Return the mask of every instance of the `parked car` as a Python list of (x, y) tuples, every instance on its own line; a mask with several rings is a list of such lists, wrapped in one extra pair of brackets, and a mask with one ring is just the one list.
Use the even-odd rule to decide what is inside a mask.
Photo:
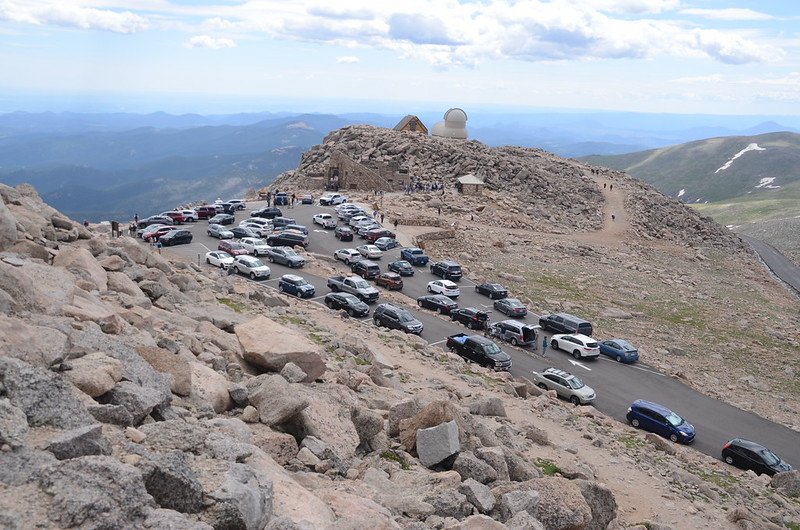
[(350, 218), (348, 222), (349, 226), (354, 228), (361, 222), (374, 222), (373, 218), (367, 215), (362, 214), (360, 215), (355, 215)]
[(424, 252), (423, 250), (417, 247), (406, 247), (408, 248), (403, 248), (400, 252), (401, 259), (405, 260), (415, 266), (423, 266), (427, 265), (429, 258)]
[(557, 314), (544, 315), (539, 318), (539, 323), (543, 329), (552, 331), (556, 333), (580, 333), (589, 336), (593, 334), (593, 327), (589, 322), (573, 315), (566, 313), (555, 313)]
[(463, 324), (470, 329), (481, 330), (486, 329), (489, 317), (487, 312), (478, 309), (473, 307), (463, 308), (455, 309), (450, 312), (450, 317), (452, 321), (457, 321)]
[(247, 251), (248, 253), (252, 254), (257, 257), (261, 255), (266, 255), (270, 247), (263, 239), (250, 237), (240, 238), (239, 242)]
[(317, 224), (324, 228), (334, 228), (338, 225), (336, 221), (331, 214), (327, 213), (320, 213), (313, 216), (312, 219), (313, 224)]
[(185, 210), (180, 210), (180, 212), (183, 216), (186, 222), (194, 222), (198, 221), (199, 217), (195, 209), (187, 209)]
[(307, 205), (313, 205), (314, 203), (313, 196), (310, 194), (304, 194), (301, 199), (301, 204)]
[(235, 258), (226, 252), (222, 251), (211, 251), (206, 253), (205, 257), (206, 263), (224, 269), (226, 269), (233, 264)]
[(233, 215), (222, 213), (224, 214), (218, 214), (208, 220), (210, 224), (211, 223), (223, 225), (229, 225), (234, 223), (235, 219)]
[(376, 247), (383, 251), (387, 251), (394, 248), (399, 246), (399, 242), (395, 239), (390, 237), (382, 237), (377, 239), (374, 243)]
[(268, 261), (285, 265), (291, 268), (299, 268), (303, 267), (305, 263), (305, 259), (299, 255), (290, 247), (282, 246), (272, 247), (266, 253)]
[(552, 348), (562, 350), (572, 354), (575, 359), (580, 359), (586, 357), (597, 358), (600, 352), (598, 344), (593, 338), (582, 334), (556, 334), (551, 337), (551, 344)]
[(414, 269), (408, 261), (404, 260), (397, 260), (389, 263), (387, 267), (389, 271), (398, 273), (402, 276), (414, 276)]
[(558, 396), (567, 399), (576, 405), (591, 403), (596, 397), (596, 393), (592, 388), (587, 386), (577, 377), (563, 370), (551, 367), (540, 373), (531, 370), (530, 380), (543, 390), (555, 390)]
[(328, 308), (338, 310), (345, 310), (351, 317), (361, 317), (366, 316), (369, 312), (369, 306), (355, 295), (350, 293), (338, 292), (333, 292), (325, 295), (324, 303)]
[(286, 192), (279, 192), (274, 195), (274, 203), (276, 206), (285, 205), (289, 205), (290, 197)]
[(356, 232), (361, 239), (364, 239), (367, 233), (377, 228), (380, 228), (380, 224), (374, 221), (368, 222), (360, 223), (356, 228)]
[(294, 274), (285, 274), (280, 279), (278, 285), (279, 290), (288, 294), (294, 295), (300, 298), (312, 298), (315, 294), (315, 287), (302, 277)]
[(230, 231), (234, 236), (234, 238), (247, 238), (245, 237), (257, 238), (261, 237), (261, 235), (258, 228), (252, 227), (245, 225), (239, 225), (241, 226), (231, 228)]
[(450, 314), (450, 312), (458, 308), (458, 304), (450, 298), (443, 295), (438, 294), (436, 295), (425, 295), (417, 298), (417, 305), (422, 308), (435, 310), (440, 314)]
[(267, 236), (267, 244), (271, 246), (287, 246), (291, 247), (296, 246), (301, 246), (305, 248), (308, 244), (308, 237), (297, 233), (286, 231), (274, 233)]
[(243, 199), (232, 199), (227, 202), (234, 206), (235, 210), (245, 210), (246, 208), (246, 201)]
[(339, 204), (343, 203), (347, 201), (347, 197), (341, 194), (337, 193), (325, 193), (319, 200), (319, 204), (323, 206), (330, 206)]
[(158, 242), (165, 246), (171, 246), (181, 244), (187, 244), (191, 243), (193, 236), (190, 231), (183, 229), (179, 229), (168, 232), (160, 237)]
[(335, 260), (340, 260), (349, 265), (354, 262), (362, 260), (363, 256), (355, 249), (351, 248), (344, 249), (339, 249), (335, 251), (333, 255)]
[(373, 313), (373, 321), (376, 326), (382, 326), (391, 329), (399, 329), (406, 332), (419, 335), (423, 330), (423, 324), (410, 313), (406, 310), (387, 303), (377, 305)]
[(352, 241), (354, 237), (353, 231), (349, 227), (345, 226), (339, 226), (335, 228), (334, 233), (335, 237), (341, 241)]
[(456, 298), (460, 295), (460, 289), (455, 283), (449, 280), (435, 280), (427, 283), (427, 291), (430, 293), (442, 294), (449, 297)]
[(397, 235), (392, 231), (383, 227), (379, 228), (375, 228), (368, 231), (364, 234), (364, 239), (369, 242), (375, 242), (379, 239), (383, 238), (394, 239)]
[(281, 210), (276, 207), (265, 207), (251, 212), (250, 217), (254, 218), (258, 218), (273, 219), (283, 215)]
[(275, 231), (291, 231), (299, 233), (303, 235), (308, 235), (309, 232), (307, 227), (297, 224), (287, 224), (285, 225), (281, 225), (275, 226)]
[(216, 224), (210, 224), (207, 229), (207, 235), (211, 237), (215, 237), (219, 239), (232, 239), (234, 236), (233, 232), (224, 228), (222, 225)]
[(234, 215), (236, 208), (234, 204), (228, 202), (224, 202), (216, 206), (221, 206), (222, 208), (222, 213), (232, 215)]
[(366, 213), (361, 209), (357, 207), (353, 207), (349, 209), (344, 209), (336, 212), (339, 219), (346, 223), (349, 223), (350, 219), (355, 216), (362, 215), (366, 215)]
[(381, 275), (381, 271), (379, 265), (372, 261), (366, 259), (362, 259), (351, 264), (351, 271), (355, 274), (365, 279), (374, 279)]
[(171, 226), (152, 225), (143, 231), (142, 235), (142, 239), (147, 242), (158, 241), (160, 237), (169, 232), (177, 229), (177, 227)]
[(722, 449), (721, 455), (723, 460), (730, 465), (746, 470), (753, 470), (757, 475), (765, 474), (772, 476), (778, 473), (789, 471), (793, 469), (791, 465), (784, 461), (769, 449), (757, 443), (747, 440), (739, 438), (734, 438), (726, 443)]
[(431, 273), (444, 279), (454, 281), (460, 280), (462, 276), (462, 271), (460, 265), (452, 261), (446, 260), (437, 262), (430, 265), (430, 269)]
[(293, 225), (297, 224), (295, 218), (286, 217), (282, 216), (279, 216), (272, 219), (273, 228), (277, 229), (281, 227), (284, 227), (288, 225)]
[(215, 206), (207, 205), (196, 208), (196, 212), (199, 219), (209, 219), (217, 214), (217, 210)]
[(485, 367), (494, 369), (496, 371), (506, 371), (510, 370), (512, 363), (511, 357), (492, 341), (484, 337), (477, 335), (473, 335), (469, 336), (463, 332), (447, 337), (446, 347), (451, 351), (457, 354), (463, 358), (468, 362), (473, 362)]
[(493, 307), (498, 311), (510, 317), (522, 317), (526, 316), (528, 312), (527, 309), (523, 303), (517, 299), (513, 298), (504, 298), (494, 302)]
[(363, 257), (370, 259), (379, 259), (382, 257), (383, 253), (379, 248), (373, 245), (361, 245), (355, 248)]
[(516, 346), (525, 346), (536, 345), (537, 337), (537, 330), (540, 326), (532, 326), (520, 321), (512, 320), (505, 320), (503, 321), (495, 322), (488, 326), (487, 333), (490, 336), (499, 338)]
[(632, 363), (639, 359), (638, 350), (628, 342), (622, 339), (612, 339), (599, 342), (600, 353), (615, 359), (617, 362)]
[(158, 215), (163, 216), (170, 217), (176, 225), (182, 224), (187, 221), (185, 217), (182, 212), (176, 211), (169, 211), (163, 212)]
[(396, 273), (391, 272), (387, 272), (379, 275), (375, 280), (376, 285), (384, 287), (388, 290), (401, 290), (403, 287), (403, 281), (400, 275)]
[(157, 224), (168, 226), (171, 226), (175, 224), (173, 220), (169, 217), (165, 216), (151, 216), (146, 218), (139, 221), (136, 228), (145, 228), (152, 225)]
[(678, 415), (669, 409), (658, 404), (643, 400), (635, 400), (628, 409), (626, 417), (633, 427), (656, 433), (673, 441), (687, 444), (693, 441), (696, 433), (694, 427)]
[(488, 296), (491, 300), (507, 298), (508, 292), (506, 288), (499, 284), (495, 283), (490, 283), (486, 282), (475, 286), (475, 293), (482, 294)]
[(328, 278), (327, 285), (334, 292), (342, 291), (353, 294), (366, 303), (372, 303), (378, 300), (380, 294), (378, 290), (361, 277), (357, 276), (353, 276), (347, 277), (339, 275)]
[(259, 259), (245, 254), (234, 257), (233, 270), (240, 274), (248, 276), (252, 279), (269, 279), (271, 272), (270, 268)]
[(225, 240), (221, 240), (218, 245), (218, 250), (224, 251), (235, 257), (241, 255), (247, 255), (248, 251), (242, 244), (238, 242)]
[(143, 226), (138, 228), (136, 232), (137, 237), (143, 238), (145, 233), (150, 231), (154, 231), (160, 228), (166, 227), (167, 225), (157, 223)]

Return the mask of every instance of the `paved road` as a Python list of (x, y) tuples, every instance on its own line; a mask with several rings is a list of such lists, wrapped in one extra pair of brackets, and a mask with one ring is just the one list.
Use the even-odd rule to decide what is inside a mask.
[[(503, 347), (513, 358), (512, 374), (526, 376), (533, 370), (540, 371), (552, 366), (574, 373), (597, 391), (596, 408), (624, 423), (628, 405), (635, 399), (642, 398), (661, 403), (671, 408), (695, 425), (698, 433), (693, 448), (718, 458), (721, 447), (729, 438), (742, 437), (755, 440), (767, 446), (794, 465), (800, 465), (800, 434), (775, 423), (702, 394), (642, 363), (623, 365), (603, 356), (596, 361), (583, 361), (577, 366), (568, 354), (548, 348), (546, 358), (537, 350), (516, 348), (504, 343)], [(413, 299), (426, 293), (427, 282), (436, 278), (425, 268), (418, 267), (414, 277), (404, 279), (403, 293), (410, 297), (407, 308), (425, 325), (422, 336), (432, 344), (444, 347), (444, 342), (449, 335), (465, 331), (464, 327), (432, 312), (417, 308)], [(353, 242), (341, 243), (333, 236), (332, 230), (312, 229), (311, 216), (316, 213), (333, 209), (298, 204), (294, 209), (285, 209), (284, 215), (291, 216), (311, 229), (311, 242), (308, 251), (331, 256), (335, 249), (362, 244), (358, 238)], [(167, 250), (195, 259), (217, 246), (218, 241), (205, 235), (206, 222), (202, 221), (194, 225), (188, 225), (195, 237), (192, 244), (171, 248)], [(458, 300), (460, 307), (482, 307), (491, 311), (491, 300), (474, 292), (474, 283), (466, 277), (460, 283), (462, 293)], [(320, 301), (329, 291), (326, 285), (327, 279), (292, 269), (300, 273), (315, 286), (317, 295), (313, 300)], [(272, 278), (258, 283), (274, 287), (279, 276), (291, 270), (278, 264), (269, 264), (273, 271)], [(386, 263), (399, 257), (399, 248), (386, 253), (379, 262), (384, 269)], [(538, 315), (529, 314), (524, 320), (532, 324), (538, 323)], [(250, 215), (246, 210), (236, 214), (236, 223)], [(491, 315), (499, 320), (506, 317), (496, 312)], [(340, 270), (344, 273), (349, 270), (341, 263)], [(260, 204), (250, 204), (249, 208), (257, 208)]]
[(782, 281), (793, 289), (796, 293), (800, 294), (800, 268), (771, 245), (760, 240), (741, 234), (737, 234), (755, 250), (770, 270)]

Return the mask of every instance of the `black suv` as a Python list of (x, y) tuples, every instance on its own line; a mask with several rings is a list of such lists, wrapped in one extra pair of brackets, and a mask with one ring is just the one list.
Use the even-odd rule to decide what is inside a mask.
[(361, 317), (366, 316), (369, 312), (369, 306), (354, 295), (349, 293), (335, 292), (325, 295), (324, 303), (328, 308), (336, 310), (345, 310), (350, 316), (357, 317)]
[(469, 328), (481, 330), (486, 329), (489, 316), (487, 312), (479, 310), (473, 307), (455, 309), (450, 312), (451, 320), (460, 322)]
[(271, 246), (286, 246), (290, 247), (299, 246), (306, 247), (308, 243), (307, 237), (301, 234), (292, 232), (284, 232), (273, 233), (267, 236), (267, 244)]
[(337, 226), (334, 231), (335, 237), (341, 241), (352, 241), (354, 236), (353, 231), (349, 227), (343, 226)]
[(539, 322), (540, 326), (545, 330), (549, 330), (558, 333), (564, 333), (568, 334), (577, 333), (591, 337), (593, 332), (593, 328), (591, 323), (578, 317), (565, 313), (557, 313), (540, 317)]
[(455, 262), (445, 260), (447, 261), (442, 261), (436, 262), (430, 265), (430, 269), (431, 273), (444, 279), (455, 281), (461, 280), (462, 274), (461, 266)]
[(160, 237), (158, 241), (164, 246), (170, 246), (180, 244), (188, 244), (192, 242), (193, 237), (191, 231), (180, 229), (168, 232)]
[(282, 212), (279, 208), (273, 207), (268, 207), (257, 210), (250, 213), (250, 217), (259, 217), (269, 219), (273, 219), (276, 217), (282, 216)]
[(370, 260), (363, 259), (352, 263), (351, 268), (352, 272), (360, 276), (365, 279), (374, 279), (381, 275), (380, 265)]
[(411, 313), (406, 310), (393, 305), (384, 303), (377, 306), (373, 313), (373, 321), (376, 326), (383, 326), (392, 329), (398, 329), (405, 332), (419, 335), (423, 329), (423, 324), (412, 316)]

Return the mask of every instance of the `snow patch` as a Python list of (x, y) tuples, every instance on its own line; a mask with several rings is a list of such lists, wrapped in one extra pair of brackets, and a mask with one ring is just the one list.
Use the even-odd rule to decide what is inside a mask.
[(772, 185), (776, 178), (774, 177), (769, 177), (765, 178), (761, 178), (759, 184), (754, 187), (757, 188), (774, 189), (778, 189), (782, 186), (778, 185)]
[(685, 189), (681, 189), (678, 194), (677, 196), (678, 198), (682, 197), (685, 193)]
[(715, 174), (721, 171), (728, 169), (735, 160), (747, 152), (752, 151), (762, 151), (767, 150), (758, 146), (757, 143), (750, 143), (748, 146), (736, 154), (730, 159), (722, 166), (715, 171)]

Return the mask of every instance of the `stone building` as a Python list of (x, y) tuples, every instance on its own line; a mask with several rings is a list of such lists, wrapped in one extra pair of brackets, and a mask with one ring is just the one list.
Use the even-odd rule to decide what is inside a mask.
[(457, 179), (457, 183), (456, 185), (459, 192), (465, 195), (481, 195), (485, 184), (484, 182), (472, 174), (467, 174)]
[(411, 115), (406, 115), (394, 128), (395, 131), (404, 132), (415, 132), (427, 135), (428, 133), (428, 129), (417, 116)]
[(409, 183), (409, 177), (408, 170), (400, 167), (393, 163), (383, 164), (377, 164), (370, 166), (357, 162), (341, 151), (337, 150), (331, 154), (326, 173), (326, 189), (331, 190), (394, 191), (403, 190)]

